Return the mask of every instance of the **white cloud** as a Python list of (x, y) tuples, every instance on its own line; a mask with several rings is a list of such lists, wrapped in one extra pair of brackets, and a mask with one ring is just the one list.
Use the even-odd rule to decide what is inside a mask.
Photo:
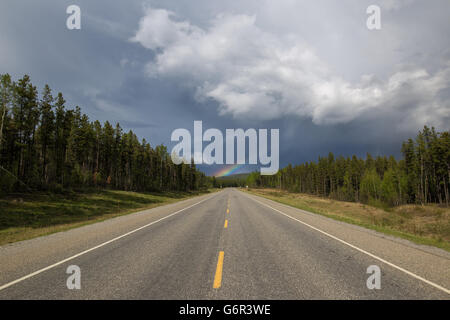
[(399, 126), (416, 128), (426, 123), (440, 127), (448, 125), (450, 110), (449, 97), (437, 99), (442, 89), (448, 89), (450, 82), (450, 64), (445, 65), (440, 71), (430, 74), (425, 69), (418, 67), (396, 72), (383, 82), (370, 75), (363, 75), (356, 84), (332, 73), (326, 63), (320, 59), (311, 46), (294, 34), (277, 35), (263, 30), (256, 25), (256, 16), (223, 14), (213, 19), (208, 30), (179, 19), (169, 10), (148, 8), (140, 22), (139, 29), (132, 40), (155, 52), (156, 57), (146, 65), (148, 74), (153, 77), (161, 76), (178, 78), (195, 88), (198, 101), (213, 99), (220, 104), (220, 113), (266, 120), (292, 115), (311, 118), (315, 124), (345, 123), (361, 117), (368, 118), (386, 114), (399, 117)]

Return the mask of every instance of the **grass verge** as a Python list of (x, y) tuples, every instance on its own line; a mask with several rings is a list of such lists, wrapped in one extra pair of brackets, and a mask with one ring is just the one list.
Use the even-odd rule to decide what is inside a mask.
[(143, 193), (109, 190), (104, 190), (95, 192), (79, 193), (55, 194), (48, 193), (14, 194), (0, 198), (0, 245), (28, 239), (70, 229), (143, 210), (175, 202), (205, 193), (212, 192), (213, 190), (201, 192), (179, 192)]
[(431, 245), (445, 250), (450, 251), (450, 209), (441, 207), (437, 205), (428, 205), (424, 206), (416, 205), (405, 205), (392, 208), (382, 208), (358, 203), (339, 201), (310, 195), (286, 192), (275, 189), (250, 189), (248, 192), (294, 207), (322, 215), (337, 220), (357, 225), (390, 235), (406, 239), (418, 244)]

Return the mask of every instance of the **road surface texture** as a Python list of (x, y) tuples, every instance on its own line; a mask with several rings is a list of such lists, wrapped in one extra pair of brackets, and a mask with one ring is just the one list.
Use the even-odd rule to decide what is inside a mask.
[[(414, 244), (294, 208), (235, 189), (227, 189), (222, 191), (63, 232), (0, 247), (0, 299), (450, 299), (450, 256), (448, 252), (433, 248)], [(72, 265), (79, 266), (81, 273), (81, 288), (69, 290), (67, 286), (67, 268)], [(381, 289), (368, 289), (366, 282), (371, 275), (367, 273), (367, 267), (375, 265), (381, 269)]]

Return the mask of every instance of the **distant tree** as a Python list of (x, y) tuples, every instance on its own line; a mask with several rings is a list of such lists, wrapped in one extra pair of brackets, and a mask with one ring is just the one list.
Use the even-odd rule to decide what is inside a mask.
[(7, 114), (11, 103), (12, 97), (13, 84), (12, 84), (10, 74), (6, 74), (1, 76), (0, 81), (0, 113), (1, 117), (0, 122), (0, 157), (1, 153), (3, 141), (3, 130), (6, 119)]
[(371, 169), (367, 169), (361, 181), (360, 189), (361, 191), (361, 199), (363, 202), (367, 202), (371, 199), (379, 200), (381, 196), (382, 185), (382, 181), (379, 176), (374, 167), (372, 165)]
[(47, 161), (49, 157), (48, 152), (49, 148), (53, 147), (54, 139), (55, 116), (53, 110), (53, 99), (49, 85), (45, 85), (40, 104), (40, 110), (41, 118), (39, 130), (39, 139), (41, 146), (42, 169), (41, 178), (43, 184), (48, 184), (48, 161)]

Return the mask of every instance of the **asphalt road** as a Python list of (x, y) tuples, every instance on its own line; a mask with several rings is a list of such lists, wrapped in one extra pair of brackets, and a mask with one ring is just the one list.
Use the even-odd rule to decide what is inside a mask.
[[(375, 232), (296, 209), (234, 189), (227, 189), (220, 192), (199, 197), (51, 235), (0, 247), (0, 299), (450, 299), (450, 256), (448, 252), (385, 236)], [(80, 267), (80, 289), (68, 289), (66, 271), (71, 264)], [(366, 282), (370, 275), (366, 269), (373, 264), (381, 268), (380, 289), (368, 289)]]

